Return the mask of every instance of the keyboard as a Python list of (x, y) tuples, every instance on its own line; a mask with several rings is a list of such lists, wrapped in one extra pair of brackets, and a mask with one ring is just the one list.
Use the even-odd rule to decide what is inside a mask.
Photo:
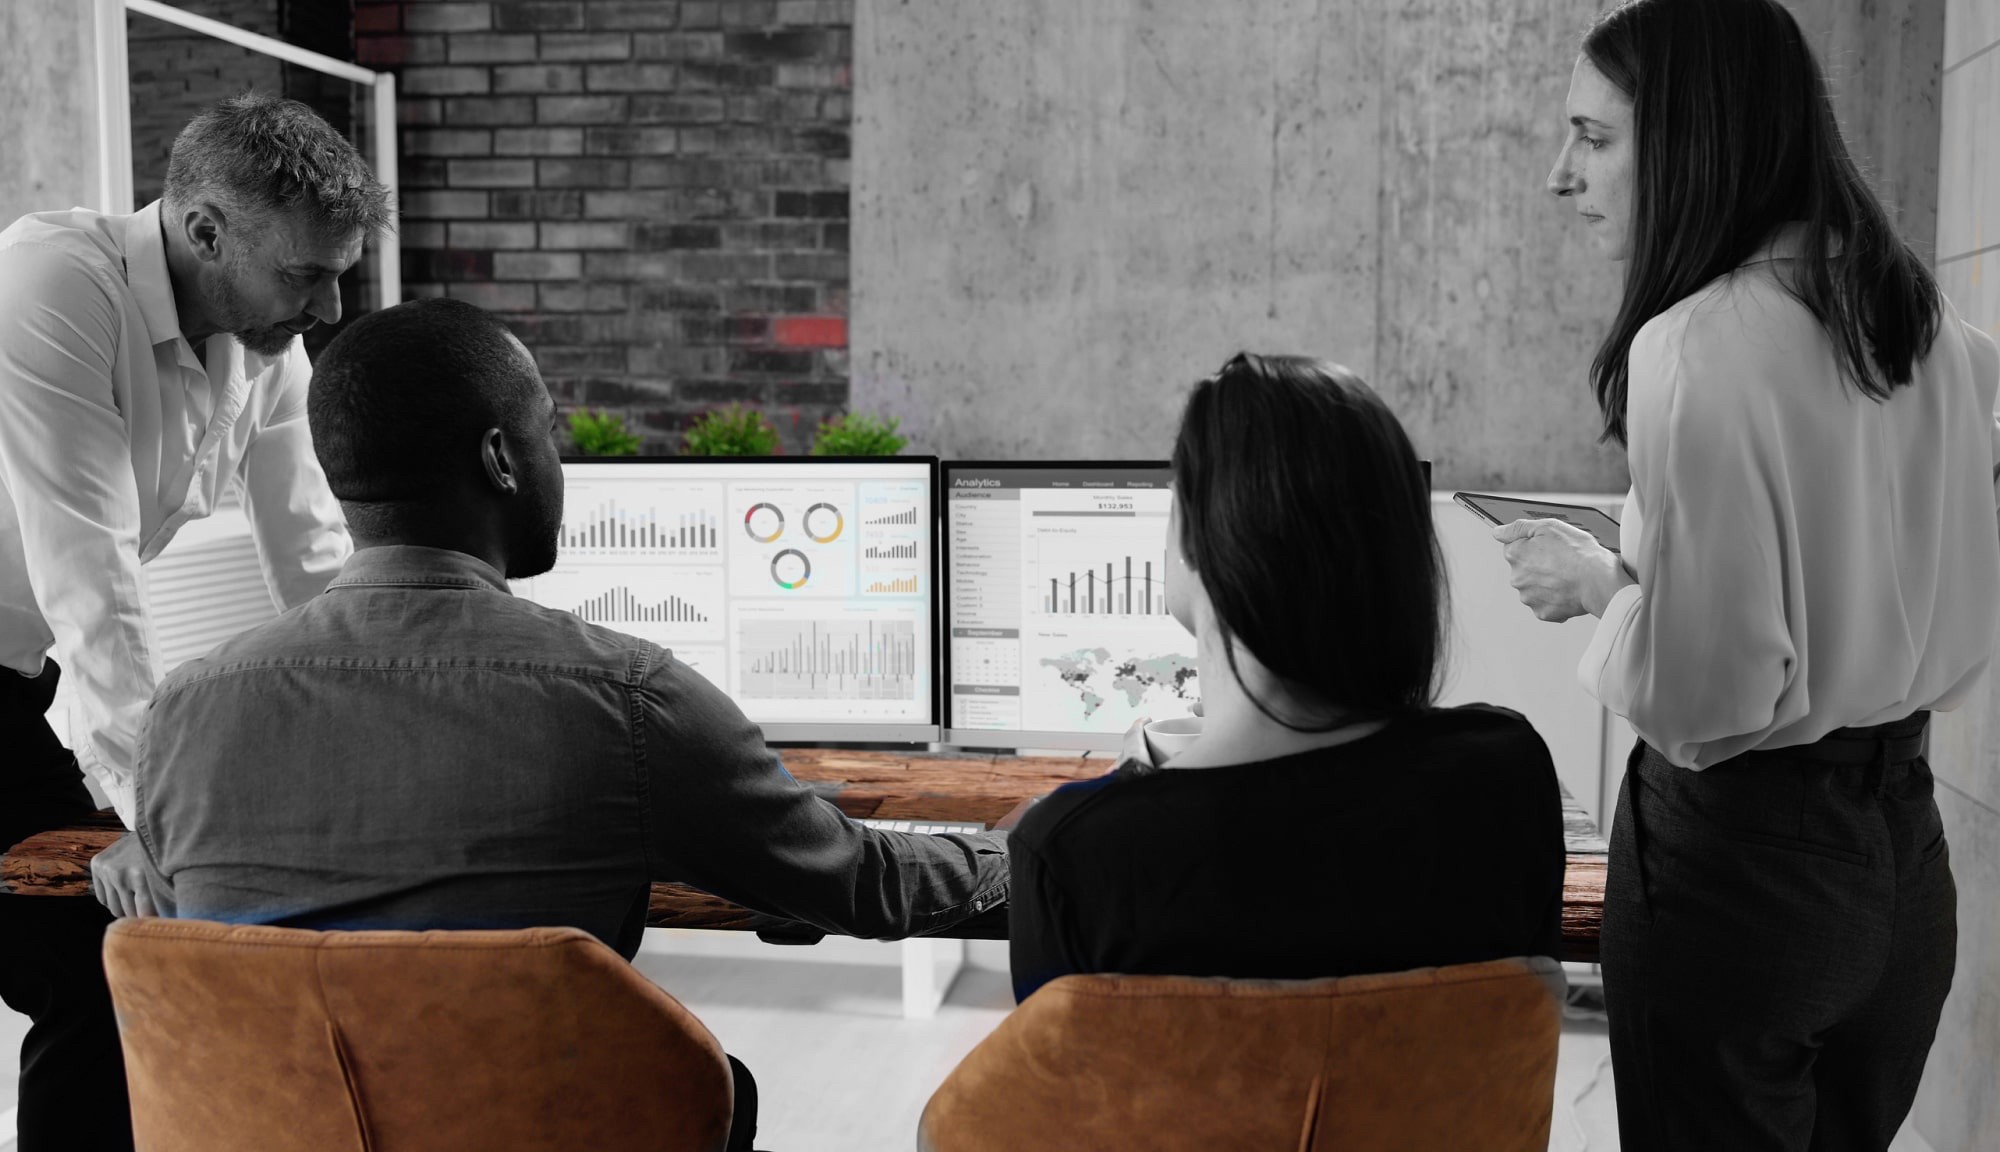
[(879, 830), (925, 834), (979, 833), (986, 830), (985, 825), (973, 822), (880, 819), (864, 818), (856, 821), (861, 825)]

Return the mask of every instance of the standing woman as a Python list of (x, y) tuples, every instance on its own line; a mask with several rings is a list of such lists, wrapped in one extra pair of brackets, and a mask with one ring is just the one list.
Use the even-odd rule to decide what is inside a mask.
[(1821, 70), (1793, 18), (1777, 0), (1631, 0), (1588, 31), (1567, 98), (1568, 135), (1549, 181), (1625, 271), (1623, 302), (1591, 370), (1607, 436), (1626, 444), (1632, 480), (1618, 555), (1557, 521), (1521, 521), (1499, 529), (1521, 597), (1541, 618), (1602, 617), (1579, 671), (1585, 687), (1640, 734), (1614, 816), (1602, 952), (1622, 1142), (1625, 1149), (1885, 1149), (1910, 1108), (1953, 974), (1956, 896), (1923, 744), (1928, 712), (1961, 703), (1989, 664), (2000, 622), (2000, 547), (1993, 485), (2000, 358), (1992, 341), (1960, 320), (1858, 173), (1838, 132)]

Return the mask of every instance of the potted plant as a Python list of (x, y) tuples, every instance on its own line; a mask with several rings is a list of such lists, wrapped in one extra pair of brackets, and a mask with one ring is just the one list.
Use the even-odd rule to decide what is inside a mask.
[(907, 438), (898, 434), (899, 419), (891, 416), (885, 420), (871, 415), (850, 413), (819, 425), (816, 438), (809, 454), (816, 456), (895, 456), (907, 445)]
[(761, 411), (733, 404), (705, 413), (686, 430), (681, 454), (696, 456), (763, 456), (777, 454), (778, 433)]
[(592, 413), (584, 408), (570, 412), (568, 419), (571, 440), (576, 454), (587, 456), (626, 456), (637, 455), (642, 445), (639, 437), (627, 430), (623, 418), (616, 414), (602, 411)]

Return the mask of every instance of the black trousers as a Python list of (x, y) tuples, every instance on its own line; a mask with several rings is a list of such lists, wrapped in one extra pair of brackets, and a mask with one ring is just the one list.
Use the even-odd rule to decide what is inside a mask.
[(1697, 773), (1675, 766), (1643, 744), (1633, 751), (1613, 821), (1601, 951), (1621, 1141), (1626, 1151), (1728, 1149), (1734, 1152), (1885, 1150), (1911, 1108), (1955, 968), (1956, 891), (1922, 742), (1926, 712), (1891, 724), (1836, 732), (1815, 745), (1746, 754)]
[[(22, 1045), (17, 1123), (18, 1152), (129, 1152), (133, 1144), (122, 1053), (102, 963), (102, 941), (111, 917), (95, 899), (0, 895), (0, 1001), (33, 1021)], [(9, 846), (35, 833), (64, 825), (95, 810), (74, 759), (44, 720), (61, 672), (50, 660), (39, 678), (30, 679), (0, 668), (0, 845)]]

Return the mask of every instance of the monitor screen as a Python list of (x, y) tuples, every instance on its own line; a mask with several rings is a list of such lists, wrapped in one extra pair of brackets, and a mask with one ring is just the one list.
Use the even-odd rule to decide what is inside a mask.
[(935, 458), (696, 458), (565, 460), (565, 510), (556, 567), (547, 574), (514, 583), (517, 594), (616, 630), (656, 642), (722, 689), (775, 741), (934, 742), (939, 735), (934, 668), (938, 646), (934, 604)]
[(1116, 750), (1126, 729), (1138, 718), (1157, 720), (1188, 715), (1199, 697), (1194, 638), (1168, 614), (1164, 592), (1171, 473), (1167, 463), (984, 463), (951, 461), (942, 466), (948, 677), (945, 740), (964, 746)]

